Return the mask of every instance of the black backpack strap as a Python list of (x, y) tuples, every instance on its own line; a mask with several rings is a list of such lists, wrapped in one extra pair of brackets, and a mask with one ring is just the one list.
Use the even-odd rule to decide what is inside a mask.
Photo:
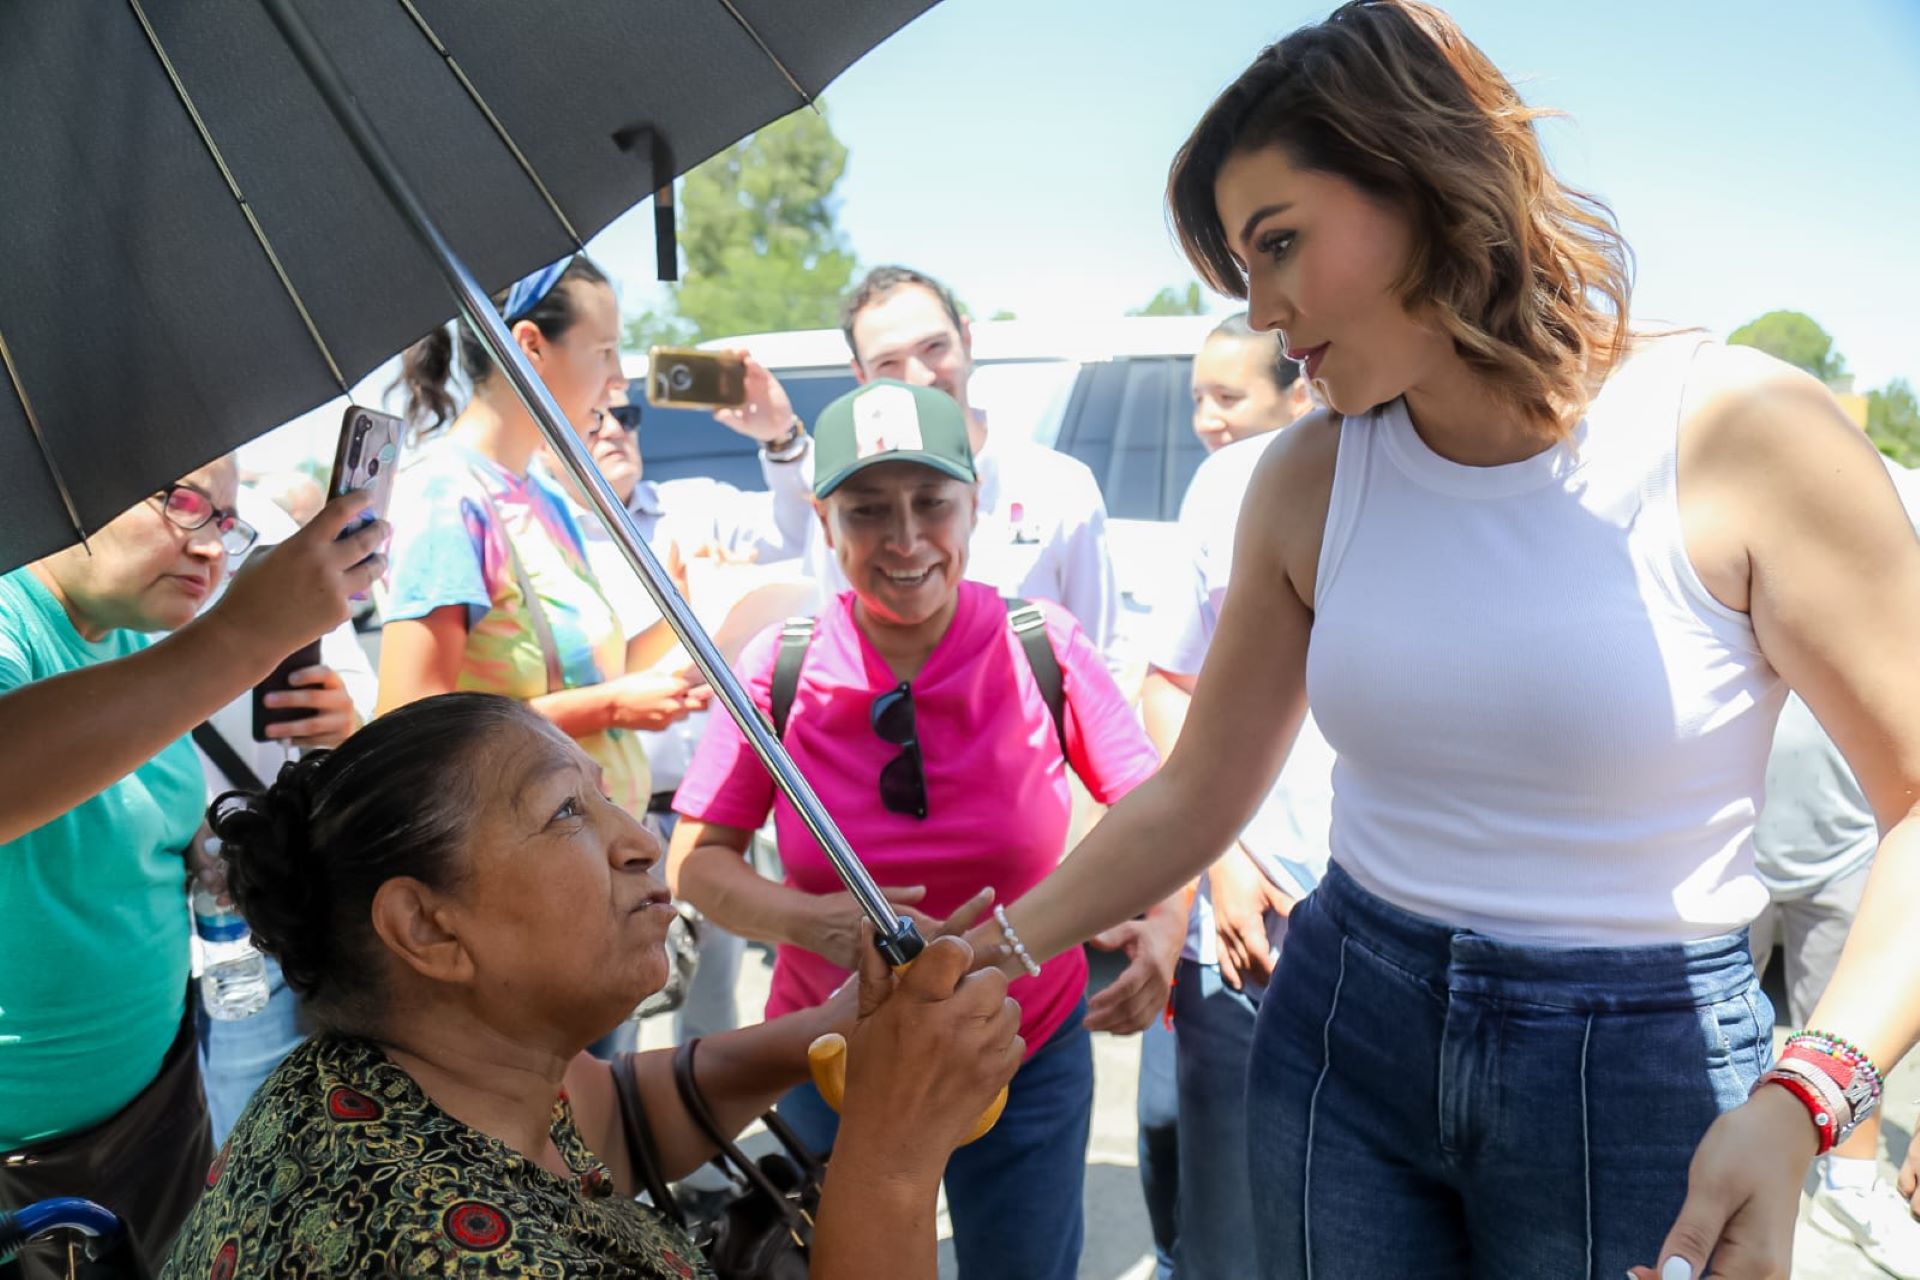
[(802, 668), (815, 631), (815, 619), (808, 617), (794, 617), (783, 623), (771, 686), (771, 715), (776, 736), (782, 738), (798, 689)]
[(1054, 723), (1063, 758), (1067, 758), (1066, 711), (1063, 672), (1046, 630), (1045, 616), (1039, 608), (1025, 599), (1009, 598), (1005, 600), (1010, 626), (1018, 638)]
[(266, 790), (266, 785), (226, 739), (208, 722), (202, 722), (190, 731), (194, 742), (228, 780), (232, 787), (239, 790), (262, 793)]

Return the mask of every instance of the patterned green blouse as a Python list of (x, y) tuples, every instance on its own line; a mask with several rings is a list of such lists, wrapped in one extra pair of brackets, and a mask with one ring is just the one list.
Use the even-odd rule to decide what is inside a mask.
[(574, 1177), (562, 1178), (438, 1109), (409, 1076), (369, 1041), (319, 1036), (292, 1052), (255, 1095), (208, 1174), (208, 1190), (178, 1236), (161, 1280), (230, 1280), (234, 1277), (634, 1277), (640, 1280), (710, 1280), (712, 1274), (685, 1235), (645, 1205), (617, 1195), (606, 1167), (584, 1146), (564, 1097), (556, 1102), (550, 1135)]

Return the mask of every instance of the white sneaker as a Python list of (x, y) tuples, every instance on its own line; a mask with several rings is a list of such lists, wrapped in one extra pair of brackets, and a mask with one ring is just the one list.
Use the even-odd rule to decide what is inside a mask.
[(1906, 1200), (1884, 1182), (1876, 1180), (1871, 1189), (1830, 1189), (1823, 1184), (1813, 1195), (1808, 1217), (1814, 1227), (1830, 1237), (1854, 1244), (1868, 1259), (1898, 1280), (1920, 1280), (1920, 1221), (1914, 1220)]

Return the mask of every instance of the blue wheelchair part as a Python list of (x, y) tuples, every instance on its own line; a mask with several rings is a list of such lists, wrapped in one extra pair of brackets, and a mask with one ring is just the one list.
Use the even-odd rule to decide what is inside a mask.
[(90, 1276), (143, 1277), (148, 1273), (126, 1246), (129, 1239), (120, 1218), (99, 1204), (76, 1196), (43, 1200), (0, 1215), (0, 1280), (18, 1274), (14, 1261), (30, 1243), (50, 1233), (67, 1229), (89, 1238), (88, 1253), (90, 1258), (79, 1274)]

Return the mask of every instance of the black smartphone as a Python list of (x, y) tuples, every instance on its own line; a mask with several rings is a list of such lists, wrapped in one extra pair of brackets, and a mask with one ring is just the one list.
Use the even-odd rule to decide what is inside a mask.
[(266, 731), (269, 725), (312, 718), (317, 712), (311, 707), (287, 708), (267, 707), (264, 697), (269, 693), (291, 691), (294, 687), (288, 682), (291, 674), (304, 668), (319, 665), (321, 660), (321, 641), (315, 640), (287, 657), (252, 692), (252, 737), (259, 742), (280, 741), (269, 736)]
[(746, 398), (746, 372), (744, 359), (735, 353), (657, 346), (650, 350), (649, 361), (650, 369), (646, 392), (648, 400), (657, 406), (722, 408), (742, 405)]

